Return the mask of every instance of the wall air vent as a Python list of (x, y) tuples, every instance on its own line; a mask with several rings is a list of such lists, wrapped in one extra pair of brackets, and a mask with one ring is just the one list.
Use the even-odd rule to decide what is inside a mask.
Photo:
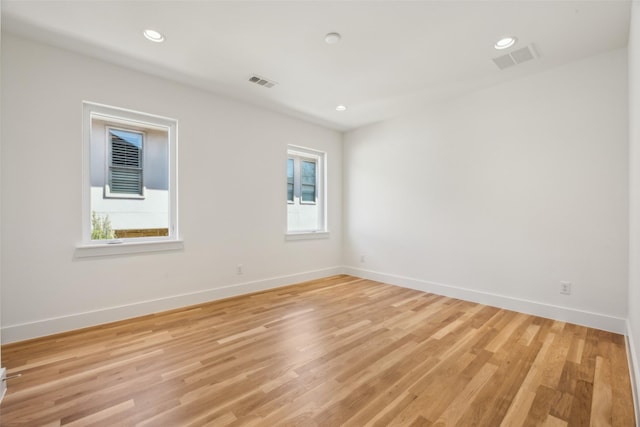
[(500, 70), (508, 68), (536, 58), (538, 57), (536, 50), (533, 44), (521, 48), (510, 53), (493, 58), (493, 61)]
[(277, 84), (277, 82), (271, 80), (257, 75), (253, 75), (253, 76), (249, 78), (249, 81), (256, 84), (267, 88), (271, 88)]

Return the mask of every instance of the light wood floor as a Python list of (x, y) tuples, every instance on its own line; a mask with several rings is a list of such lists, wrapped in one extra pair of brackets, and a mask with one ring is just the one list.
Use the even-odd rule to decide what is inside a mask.
[(9, 380), (9, 391), (0, 407), (0, 424), (41, 426), (144, 425), (167, 427), (189, 425), (331, 426), (398, 425), (425, 426), (518, 426), (522, 425), (571, 426), (635, 426), (624, 336), (346, 276), (335, 277), (60, 335), (3, 346), (1, 355), (10, 375), (22, 374)]

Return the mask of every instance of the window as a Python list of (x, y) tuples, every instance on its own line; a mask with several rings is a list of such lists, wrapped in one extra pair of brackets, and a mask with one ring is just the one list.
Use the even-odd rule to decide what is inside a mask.
[(301, 160), (301, 203), (316, 203), (316, 160)]
[(109, 142), (109, 172), (105, 194), (109, 197), (143, 197), (143, 149), (144, 133), (130, 130), (107, 127), (107, 139)]
[[(154, 250), (164, 250), (160, 244), (178, 241), (177, 220), (177, 177), (176, 173), (177, 141), (177, 124), (175, 120), (117, 108), (85, 102), (83, 106), (84, 182), (83, 243), (80, 248), (129, 246), (128, 243), (136, 243), (135, 249), (98, 251), (96, 255)], [(94, 256), (81, 250), (79, 256)], [(168, 249), (175, 249), (174, 245), (164, 245)], [(120, 242), (124, 245), (112, 245)]]
[(326, 231), (325, 174), (325, 153), (300, 147), (289, 146), (287, 162), (287, 234), (293, 238), (322, 237), (327, 237)]

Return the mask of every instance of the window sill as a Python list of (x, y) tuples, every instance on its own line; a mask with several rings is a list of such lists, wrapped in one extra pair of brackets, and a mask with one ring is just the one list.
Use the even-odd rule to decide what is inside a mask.
[(329, 231), (312, 231), (310, 232), (291, 232), (285, 234), (285, 240), (290, 241), (301, 240), (322, 239), (326, 239), (330, 237)]
[(127, 243), (102, 244), (86, 244), (78, 245), (75, 250), (75, 258), (102, 257), (106, 256), (123, 255), (142, 253), (173, 251), (184, 250), (184, 241), (180, 240), (166, 240), (164, 241), (126, 242)]
[(118, 193), (108, 193), (110, 194), (105, 194), (104, 198), (106, 199), (127, 200), (145, 200), (145, 196), (135, 195), (128, 195), (122, 194), (118, 195)]

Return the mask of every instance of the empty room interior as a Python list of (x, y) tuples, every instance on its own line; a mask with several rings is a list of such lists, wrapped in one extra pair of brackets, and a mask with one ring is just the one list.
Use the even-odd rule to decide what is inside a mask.
[(0, 213), (0, 425), (57, 426), (637, 426), (640, 343), (640, 0), (372, 1), (1, 1)]

